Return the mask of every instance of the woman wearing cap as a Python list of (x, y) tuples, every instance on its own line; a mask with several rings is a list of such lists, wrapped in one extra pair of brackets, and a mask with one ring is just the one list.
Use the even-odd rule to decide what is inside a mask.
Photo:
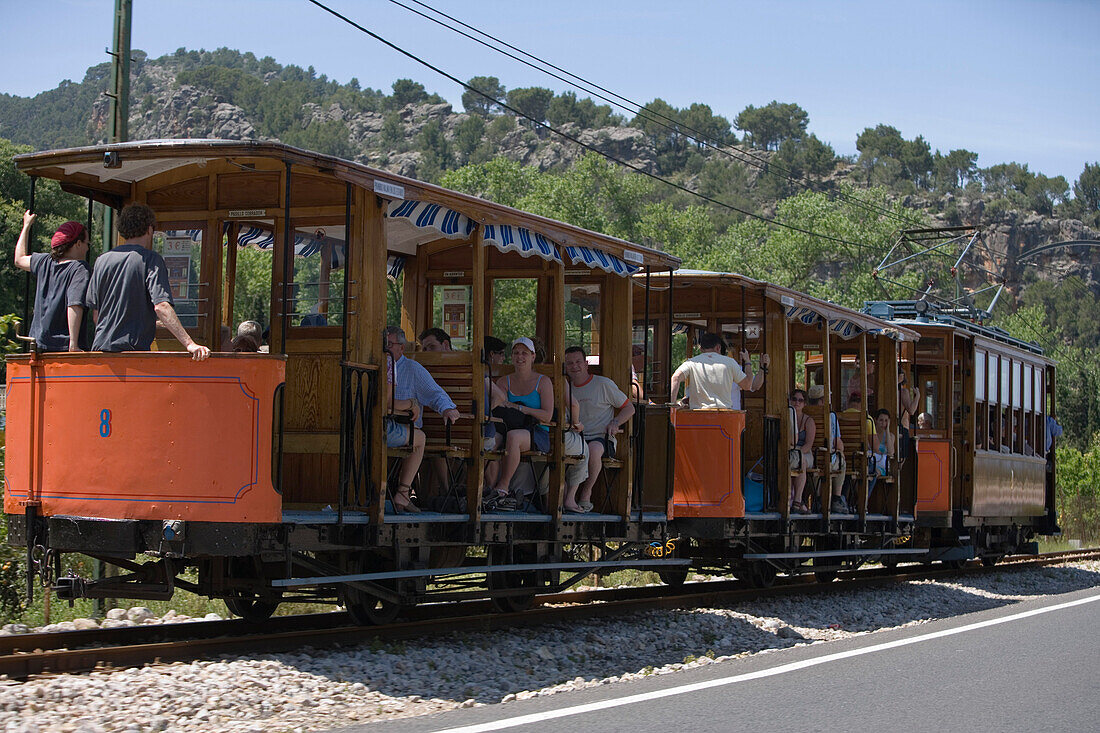
[(513, 340), (511, 352), (514, 370), (512, 374), (499, 378), (495, 384), (506, 393), (507, 401), (503, 406), (515, 409), (535, 422), (529, 429), (510, 429), (504, 436), (504, 457), (489, 497), (490, 501), (498, 501), (509, 496), (509, 486), (518, 466), (522, 452), (531, 449), (542, 452), (548, 452), (550, 447), (549, 430), (543, 423), (550, 421), (553, 415), (554, 395), (551, 380), (533, 371), (536, 352), (535, 344), (530, 338), (522, 337)]
[(37, 253), (28, 254), (30, 229), (36, 219), (36, 215), (27, 210), (23, 217), (23, 227), (15, 248), (14, 263), (18, 268), (35, 273), (36, 289), (33, 317), (29, 332), (42, 351), (82, 351), (88, 347), (84, 326), (86, 315), (85, 296), (90, 276), (90, 269), (86, 262), (89, 244), (84, 225), (71, 221), (63, 223), (51, 237), (51, 254)]

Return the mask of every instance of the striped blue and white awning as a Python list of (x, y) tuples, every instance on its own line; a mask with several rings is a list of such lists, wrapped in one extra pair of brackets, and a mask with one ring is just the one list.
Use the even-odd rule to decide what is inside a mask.
[[(313, 236), (296, 232), (294, 251), (297, 257), (307, 257), (316, 256), (320, 254), (325, 244), (332, 244), (332, 268), (343, 268), (345, 259), (345, 244), (343, 240), (327, 236), (319, 239)], [(238, 233), (237, 243), (239, 248), (251, 248), (265, 250), (272, 249), (274, 242), (274, 235), (272, 231), (258, 227), (242, 227)]]
[(485, 225), (482, 230), (482, 242), (491, 245), (503, 252), (515, 252), (524, 257), (536, 256), (551, 262), (563, 263), (559, 245), (543, 235), (531, 231), (525, 228), (509, 225)]
[(406, 258), (400, 255), (392, 255), (387, 258), (387, 277), (392, 280), (396, 280), (400, 275), (404, 269)]
[(467, 238), (477, 225), (465, 215), (438, 204), (412, 200), (393, 201), (388, 207), (386, 215), (390, 219), (406, 221), (419, 229), (432, 228), (445, 238), (456, 239)]
[(617, 256), (601, 250), (578, 245), (566, 247), (566, 252), (573, 264), (583, 264), (591, 268), (599, 268), (609, 273), (625, 277), (629, 276), (639, 271), (640, 267), (628, 264)]
[(798, 321), (811, 326), (823, 321), (827, 323), (831, 332), (846, 340), (853, 338), (867, 330), (854, 321), (839, 317), (827, 319), (812, 308), (804, 306), (788, 306), (786, 310), (786, 317), (792, 321)]

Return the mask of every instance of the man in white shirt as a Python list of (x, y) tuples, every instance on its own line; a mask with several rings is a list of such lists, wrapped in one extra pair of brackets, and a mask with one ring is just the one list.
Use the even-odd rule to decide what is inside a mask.
[(568, 511), (592, 511), (591, 492), (602, 468), (602, 456), (614, 457), (616, 444), (615, 436), (624, 424), (633, 417), (635, 410), (633, 404), (610, 378), (589, 374), (586, 352), (580, 346), (573, 346), (566, 349), (563, 362), (570, 385), (569, 393), (579, 406), (579, 422), (583, 427), (583, 434), (589, 449), (588, 476), (577, 492), (575, 505), (572, 501), (571, 491), (567, 491), (563, 504)]
[[(739, 390), (754, 390), (754, 376), (751, 369), (751, 363), (746, 359), (747, 373), (737, 361), (721, 354), (722, 340), (717, 334), (707, 332), (699, 339), (701, 354), (684, 361), (672, 376), (670, 393), (674, 402), (677, 397), (680, 385), (685, 384), (690, 409), (740, 409)], [(768, 358), (766, 354), (762, 358), (762, 371), (766, 374)], [(735, 387), (739, 388), (736, 406), (734, 402)]]

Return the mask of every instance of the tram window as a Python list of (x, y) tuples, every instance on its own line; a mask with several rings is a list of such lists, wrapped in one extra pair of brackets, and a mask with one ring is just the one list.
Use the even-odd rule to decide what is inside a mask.
[(249, 320), (255, 321), (266, 327), (270, 324), (271, 283), (272, 279), (272, 250), (239, 245), (236, 254), (235, 276), (233, 292), (233, 309), (231, 321), (236, 324)]
[(984, 449), (988, 446), (987, 439), (987, 428), (988, 424), (987, 415), (987, 404), (984, 402), (977, 402), (975, 416), (976, 442), (977, 449)]
[(942, 397), (939, 378), (927, 377), (920, 382), (921, 400), (921, 411), (927, 414), (930, 418), (930, 426), (934, 429), (941, 429), (941, 403)]
[(1011, 390), (1010, 383), (1010, 369), (1011, 361), (1007, 359), (1002, 358), (1000, 368), (1000, 385), (999, 402), (1002, 407), (1007, 407), (1010, 403)]
[(343, 227), (300, 226), (295, 228), (293, 267), (293, 284), (290, 304), (291, 326), (310, 327), (342, 325), (343, 321), (344, 269), (344, 236)]
[(988, 356), (987, 369), (987, 396), (988, 402), (992, 405), (996, 404), (998, 400), (998, 357), (991, 354)]
[[(649, 352), (644, 356), (647, 367), (645, 371), (648, 377), (648, 382), (645, 387), (646, 394), (655, 389), (655, 385), (659, 384), (664, 379), (664, 375), (659, 373), (661, 369), (660, 364), (654, 357), (656, 346), (656, 328), (651, 325), (648, 329), (648, 336)], [(646, 342), (646, 327), (638, 325), (633, 328), (632, 341), (634, 346), (644, 350)], [(632, 360), (639, 379), (643, 377), (642, 357), (636, 355)]]
[(1011, 403), (1013, 408), (1018, 409), (1022, 407), (1022, 393), (1021, 382), (1022, 366), (1020, 362), (1016, 361), (1011, 361)]
[(986, 379), (986, 354), (982, 351), (976, 351), (975, 358), (975, 399), (980, 402), (985, 401)]
[(688, 357), (687, 352), (687, 336), (686, 332), (680, 332), (673, 335), (671, 352), (672, 352), (670, 364), (673, 372)]
[(188, 329), (200, 328), (200, 320), (207, 315), (205, 308), (201, 308), (199, 295), (203, 233), (202, 229), (173, 228), (154, 232), (153, 249), (163, 257), (168, 271), (169, 285), (176, 312), (182, 325)]
[(471, 309), (472, 287), (468, 285), (432, 285), (432, 310), (433, 316), (431, 326), (440, 328), (450, 336), (452, 349), (458, 351), (466, 351), (470, 350)]
[(600, 344), (600, 319), (601, 289), (598, 283), (565, 285), (564, 323), (566, 346), (581, 345), (589, 355), (598, 357), (601, 353)]
[(401, 323), (402, 298), (402, 294), (404, 290), (404, 271), (398, 273), (396, 278), (387, 277), (387, 291), (386, 312), (387, 324), (394, 325)]
[(516, 338), (523, 336), (531, 337), (536, 334), (538, 282), (534, 279), (510, 279), (498, 278), (493, 281), (492, 325), (489, 333), (509, 345)]

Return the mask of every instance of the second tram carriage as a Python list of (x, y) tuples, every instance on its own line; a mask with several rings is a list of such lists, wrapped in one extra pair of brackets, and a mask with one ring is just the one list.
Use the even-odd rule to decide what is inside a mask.
[[(114, 208), (141, 201), (158, 212), (156, 246), (165, 256), (181, 320), (196, 340), (217, 349), (221, 328), (242, 319), (246, 290), (270, 329), (271, 354), (215, 354), (208, 362), (193, 363), (163, 331), (153, 353), (30, 354), (9, 358), (5, 504), (10, 540), (27, 548), (28, 570), (63, 597), (169, 598), (177, 587), (224, 600), (234, 613), (261, 620), (285, 600), (340, 602), (361, 622), (382, 622), (420, 601), (490, 596), (499, 608), (522, 609), (539, 590), (564, 588), (591, 573), (643, 566), (679, 582), (691, 567), (718, 567), (766, 584), (778, 572), (817, 572), (822, 578), (869, 560), (991, 558), (1024, 548), (1034, 533), (1053, 531), (1053, 463), (1043, 457), (1045, 417), (1052, 411), (1053, 365), (1034, 349), (998, 332), (894, 302), (859, 313), (777, 286), (733, 275), (676, 271), (680, 262), (664, 253), (361, 165), (273, 143), (183, 140), (138, 142), (17, 156), (19, 169)], [(933, 426), (916, 434), (914, 455), (872, 483), (865, 471), (868, 431), (863, 418), (838, 420), (848, 456), (852, 513), (829, 513), (829, 460), (819, 461), (808, 483), (818, 504), (809, 515), (790, 514), (788, 393), (808, 363), (825, 400), (813, 409), (824, 454), (844, 384), (852, 379), (897, 417), (897, 365), (920, 381)], [(485, 463), (497, 457), (481, 443), (482, 430), (492, 422), (484, 400), (487, 337), (535, 336), (547, 352), (536, 369), (552, 381), (557, 409), (548, 453), (526, 452), (520, 472), (537, 488), (521, 512), (484, 512)], [(387, 497), (392, 465), (404, 452), (384, 446), (382, 328), (400, 324), (409, 336), (442, 325), (458, 348), (450, 352), (411, 352), (456, 403), (462, 418), (452, 427), (426, 413), (427, 454), (442, 475), (418, 492), (436, 511), (398, 515)], [(563, 350), (574, 343), (585, 346), (597, 371), (630, 393), (632, 346), (640, 346), (645, 397), (594, 492), (594, 513), (563, 512), (564, 468), (577, 459), (562, 448), (568, 390), (562, 370)], [(772, 358), (763, 391), (746, 395), (742, 411), (694, 411), (667, 404), (673, 353), (688, 355), (700, 329), (725, 334), (733, 346)], [(118, 567), (119, 575), (94, 580), (64, 574), (67, 553), (83, 553)], [(677, 540), (673, 557), (652, 549)]]

